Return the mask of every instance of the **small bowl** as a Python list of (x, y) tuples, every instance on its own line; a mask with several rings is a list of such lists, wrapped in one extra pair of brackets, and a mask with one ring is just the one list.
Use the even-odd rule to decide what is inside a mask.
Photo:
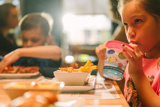
[(61, 81), (65, 83), (65, 86), (81, 86), (85, 85), (85, 83), (87, 79), (87, 78), (90, 74), (92, 72), (67, 72), (58, 70), (58, 71), (53, 72), (56, 79), (56, 80)]
[(64, 84), (63, 82), (54, 83), (46, 82), (37, 83), (33, 82), (29, 83), (15, 82), (10, 82), (12, 83), (5, 84), (3, 87), (3, 88), (9, 96), (11, 100), (12, 100), (18, 97), (23, 96), (24, 93), (28, 91), (48, 91), (53, 93), (58, 94), (62, 88), (63, 88)]

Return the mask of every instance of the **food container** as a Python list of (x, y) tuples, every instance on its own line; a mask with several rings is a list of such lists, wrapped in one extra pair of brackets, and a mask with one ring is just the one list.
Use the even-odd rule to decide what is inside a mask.
[(106, 77), (110, 79), (117, 80), (121, 80), (123, 77), (124, 72), (127, 64), (128, 62), (124, 55), (123, 56), (122, 50), (123, 52), (122, 44), (123, 44), (133, 49), (129, 44), (119, 41), (117, 41), (111, 40), (113, 41), (108, 41), (106, 44), (106, 56), (104, 64), (104, 69), (102, 74)]
[(64, 84), (63, 82), (52, 82), (54, 83), (46, 82), (42, 82), (38, 83), (34, 82), (29, 83), (15, 82), (10, 82), (12, 83), (5, 84), (3, 87), (3, 88), (9, 96), (11, 100), (16, 98), (20, 96), (23, 96), (24, 93), (28, 91), (48, 91), (53, 93), (58, 94), (58, 91), (59, 93), (62, 88), (63, 88)]
[(90, 75), (91, 71), (89, 72), (67, 72), (59, 70), (54, 72), (53, 72), (56, 79), (56, 80), (61, 81), (63, 81), (65, 84), (65, 86), (81, 86), (85, 85), (85, 83), (87, 79)]

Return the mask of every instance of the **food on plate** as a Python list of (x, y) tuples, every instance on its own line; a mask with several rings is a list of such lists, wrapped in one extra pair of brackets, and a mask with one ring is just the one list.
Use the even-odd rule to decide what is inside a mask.
[(89, 59), (84, 66), (82, 66), (78, 69), (74, 69), (73, 67), (69, 67), (59, 68), (61, 70), (58, 70), (54, 72), (53, 71), (56, 80), (61, 81), (63, 81), (65, 84), (65, 86), (80, 86), (85, 85), (85, 83), (87, 79), (90, 75), (92, 71), (92, 70), (97, 69), (97, 66), (93, 64)]
[(60, 71), (71, 72), (90, 72), (92, 70), (97, 69), (97, 66), (93, 64), (89, 59), (85, 65), (80, 67), (79, 69), (75, 69), (74, 67), (68, 67), (60, 68), (59, 67)]
[(80, 71), (84, 72), (88, 72), (92, 70), (97, 69), (97, 66), (93, 64), (89, 59), (85, 65), (80, 67), (79, 70)]
[(75, 69), (78, 69), (79, 65), (77, 63), (73, 63), (69, 65)]
[(79, 69), (75, 69), (72, 67), (66, 67), (62, 68), (59, 68), (61, 73), (61, 71), (70, 72), (79, 72)]
[(4, 67), (6, 68), (1, 72), (0, 73), (32, 73), (39, 72), (39, 67), (33, 66), (28, 67), (18, 66), (11, 66), (13, 67), (9, 66), (8, 67)]
[(54, 104), (54, 103), (58, 101), (57, 94), (51, 92), (45, 91), (46, 92), (42, 91), (29, 91), (25, 93), (24, 94), (24, 95), (13, 100), (12, 100), (10, 105), (14, 107), (55, 107)]

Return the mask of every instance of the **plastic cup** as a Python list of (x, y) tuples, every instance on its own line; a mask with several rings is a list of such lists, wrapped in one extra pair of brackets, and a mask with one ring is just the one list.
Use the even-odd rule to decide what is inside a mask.
[(128, 62), (126, 58), (125, 57), (122, 52), (123, 50), (124, 49), (120, 46), (123, 44), (127, 46), (128, 46), (133, 49), (129, 44), (119, 41), (117, 41), (111, 40), (113, 41), (108, 41), (106, 44), (106, 57), (105, 59), (103, 72), (102, 74), (106, 77), (113, 80), (121, 80), (123, 77), (124, 72), (127, 64)]

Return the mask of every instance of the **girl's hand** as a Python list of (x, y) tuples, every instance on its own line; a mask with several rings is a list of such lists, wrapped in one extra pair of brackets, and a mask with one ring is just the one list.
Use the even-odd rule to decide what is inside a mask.
[(0, 62), (0, 72), (2, 72), (4, 68), (10, 65), (14, 62), (20, 58), (20, 54), (19, 53), (20, 49), (16, 49), (18, 50), (13, 51), (10, 53), (4, 56), (3, 60)]
[(105, 43), (96, 48), (96, 53), (99, 60), (105, 60), (106, 51), (106, 47), (105, 44), (107, 43)]
[(106, 43), (103, 44), (96, 48), (96, 53), (99, 60), (98, 63), (98, 71), (101, 76), (101, 77), (105, 78), (102, 73), (103, 71), (104, 64), (106, 53), (106, 45), (105, 47)]
[(132, 75), (136, 74), (136, 75), (143, 72), (142, 65), (142, 59), (143, 55), (139, 49), (137, 45), (133, 44), (135, 45), (130, 45), (134, 48), (132, 50), (130, 47), (123, 45), (122, 46), (123, 50), (124, 48), (123, 53), (125, 57), (126, 57), (129, 62), (129, 65), (128, 70), (130, 75)]

